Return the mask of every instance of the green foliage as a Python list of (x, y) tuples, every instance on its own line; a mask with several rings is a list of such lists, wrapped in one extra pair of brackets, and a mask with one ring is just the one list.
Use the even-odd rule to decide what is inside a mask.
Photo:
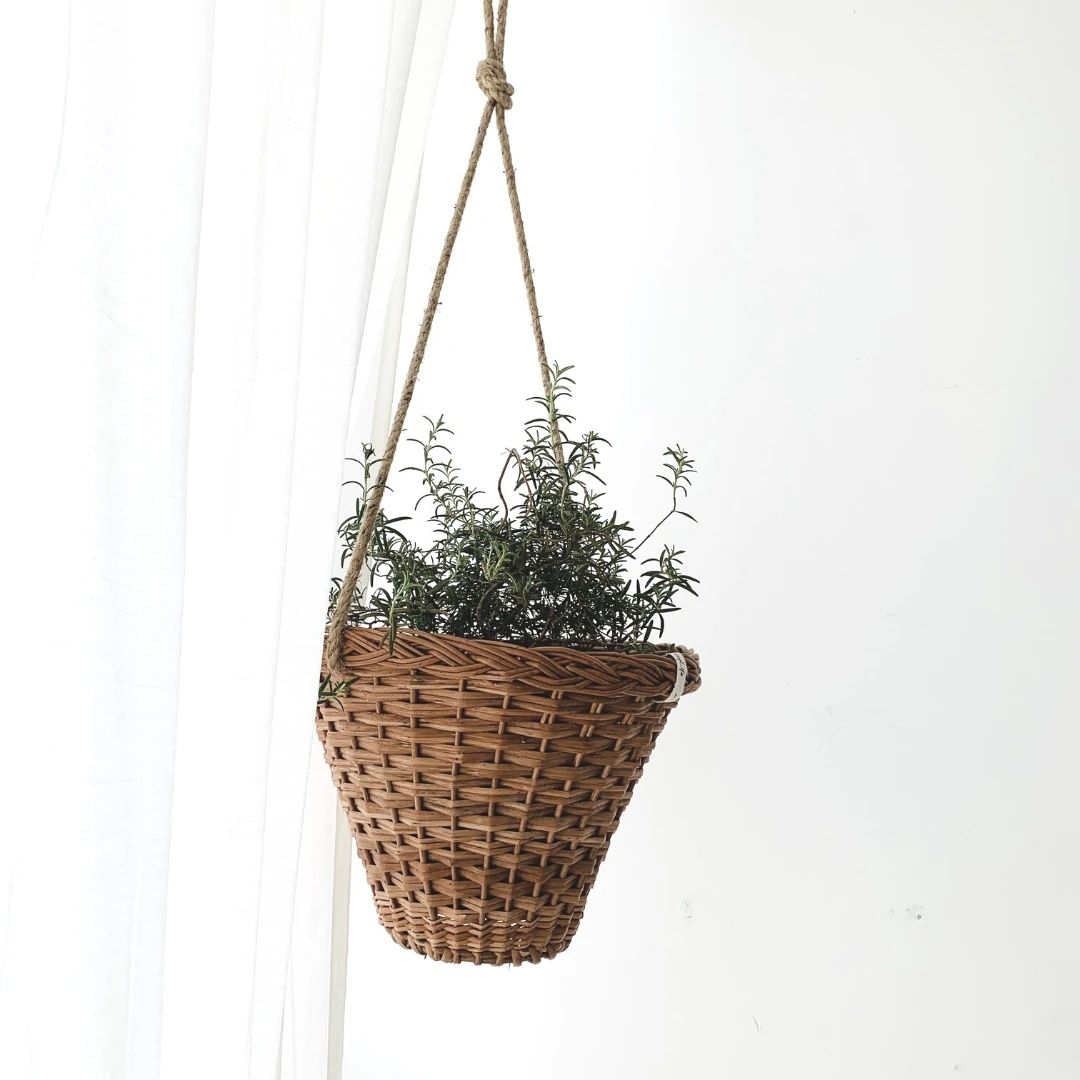
[[(418, 447), (420, 464), (400, 470), (418, 474), (424, 492), (415, 507), (426, 506), (434, 535), (426, 544), (409, 538), (399, 527), (408, 517), (389, 517), (380, 510), (369, 553), (369, 588), (352, 597), (350, 624), (388, 628), (391, 649), (399, 627), (477, 638), (529, 644), (555, 643), (586, 647), (639, 647), (664, 635), (665, 617), (678, 609), (682, 593), (694, 593), (697, 580), (683, 571), (683, 551), (667, 544), (654, 556), (639, 560), (638, 552), (672, 516), (691, 516), (681, 508), (695, 471), (693, 459), (679, 446), (666, 449), (659, 478), (667, 487), (671, 506), (641, 542), (636, 542), (629, 524), (601, 507), (599, 456), (606, 441), (592, 431), (575, 440), (565, 434), (575, 419), (564, 411), (573, 384), (569, 369), (555, 369), (552, 395), (529, 399), (540, 407), (540, 415), (527, 422), (523, 447), (510, 451), (498, 479), (498, 505), (485, 505), (482, 492), (463, 483), (447, 442), (452, 434), (441, 417), (429, 421), (426, 438), (408, 440)], [(361, 462), (363, 478), (355, 512), (339, 526), (345, 566), (358, 532), (367, 493), (380, 461), (367, 445)], [(341, 582), (336, 578), (330, 599), (333, 608)], [(556, 455), (556, 441), (562, 448), (564, 463)]]
[(333, 704), (342, 709), (341, 698), (346, 695), (355, 681), (355, 678), (336, 682), (331, 675), (327, 675), (320, 681), (318, 697), (318, 704)]

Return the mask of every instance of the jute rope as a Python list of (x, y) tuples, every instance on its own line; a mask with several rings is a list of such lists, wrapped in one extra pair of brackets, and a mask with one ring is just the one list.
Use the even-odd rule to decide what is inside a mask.
[[(416, 341), (374, 485), (369, 492), (360, 525), (330, 623), (327, 640), (327, 664), (333, 678), (342, 682), (348, 677), (342, 663), (342, 643), (353, 596), (365, 562), (387, 482), (427, 345), (448, 266), (491, 120), (495, 116), (512, 215), (544, 391), (550, 396), (552, 383), (542, 331), (504, 112), (512, 107), (513, 87), (507, 80), (503, 64), (508, 0), (500, 0), (496, 23), (492, 0), (484, 0), (486, 55), (477, 68), (476, 81), (487, 98), (437, 266)], [(552, 440), (556, 458), (564, 464), (561, 437), (553, 423)]]

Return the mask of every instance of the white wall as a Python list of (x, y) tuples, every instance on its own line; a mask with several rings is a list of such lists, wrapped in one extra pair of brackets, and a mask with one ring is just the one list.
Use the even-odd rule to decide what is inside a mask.
[[(1078, 709), (1080, 705), (1079, 438), (1080, 165), (1074, 57), (1080, 10), (1070, 2), (621, 2), (511, 4), (506, 67), (518, 91), (510, 123), (551, 356), (578, 365), (577, 415), (614, 441), (607, 468), (613, 504), (643, 523), (661, 504), (653, 469), (666, 442), (683, 441), (701, 461), (694, 502), (700, 525), (681, 534), (704, 581), (702, 596), (671, 628), (703, 654), (705, 687), (676, 711), (619, 831), (571, 950), (535, 968), (479, 970), (433, 964), (398, 949), (377, 926), (362, 880), (355, 881), (346, 1076), (396, 1080), (562, 1077), (919, 1080), (956, 1075), (1003, 1080), (1072, 1080), (1080, 1074)], [(468, 211), (414, 409), (448, 414), (470, 475), (490, 484), (538, 382), (501, 177), (492, 145)], [(426, 165), (406, 313), (406, 338), (416, 323), (482, 100), (471, 76), (482, 51), (478, 2), (459, 3)]]

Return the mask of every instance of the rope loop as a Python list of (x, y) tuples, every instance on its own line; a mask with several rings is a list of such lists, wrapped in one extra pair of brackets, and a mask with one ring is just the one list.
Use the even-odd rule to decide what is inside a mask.
[[(494, 118), (499, 140), (503, 167), (543, 387), (546, 396), (552, 393), (552, 383), (540, 319), (505, 117), (512, 104), (513, 87), (507, 82), (502, 60), (504, 49), (508, 0), (499, 0), (497, 19), (493, 11), (493, 0), (484, 0), (484, 19), (486, 58), (478, 64), (476, 75), (478, 85), (487, 97), (433, 280), (415, 344), (382, 454), (376, 481), (371, 487), (328, 629), (326, 645), (326, 663), (336, 682), (349, 679), (342, 655), (344, 636), (353, 598), (363, 570), (389, 476), (441, 296), (442, 287), (489, 126)], [(563, 443), (557, 425), (553, 425), (551, 436), (555, 458), (564, 466)]]
[(512, 105), (513, 86), (507, 81), (505, 69), (501, 61), (497, 57), (489, 56), (479, 62), (476, 72), (476, 81), (480, 88), (489, 99), (504, 110), (510, 109)]

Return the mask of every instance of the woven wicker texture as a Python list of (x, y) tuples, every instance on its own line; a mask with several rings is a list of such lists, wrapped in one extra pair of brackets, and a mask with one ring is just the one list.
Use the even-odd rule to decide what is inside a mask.
[[(534, 962), (555, 956), (570, 944), (609, 841), (668, 715), (677, 664), (665, 654), (594, 652), (558, 647), (533, 648), (401, 630), (391, 657), (382, 630), (347, 628), (342, 661), (354, 683), (340, 702), (319, 707), (317, 728), (375, 898), (380, 921), (398, 943), (436, 960), (490, 964)], [(697, 657), (688, 652), (687, 693), (701, 684)]]

